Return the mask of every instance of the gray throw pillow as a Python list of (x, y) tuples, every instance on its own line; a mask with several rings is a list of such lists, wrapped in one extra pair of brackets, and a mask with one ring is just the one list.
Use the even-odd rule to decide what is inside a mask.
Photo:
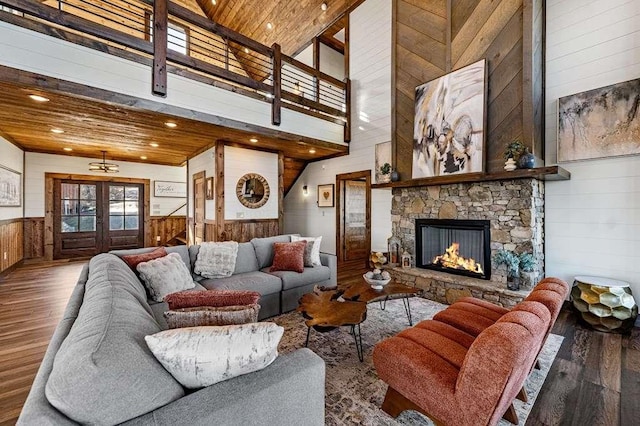
[(137, 269), (143, 282), (147, 288), (152, 299), (157, 302), (162, 302), (165, 296), (172, 293), (193, 288), (195, 284), (190, 273), (179, 254), (170, 252), (167, 256), (138, 264)]

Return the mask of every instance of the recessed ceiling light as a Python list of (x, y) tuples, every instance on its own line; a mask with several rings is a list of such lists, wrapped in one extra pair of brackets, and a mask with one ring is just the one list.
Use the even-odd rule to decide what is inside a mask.
[(314, 148), (310, 148), (312, 149), (309, 149), (309, 153), (314, 154), (316, 153), (316, 150)]
[(177, 126), (178, 125), (174, 122), (169, 121), (164, 123), (166, 127), (171, 128), (176, 128)]
[(150, 146), (155, 148), (159, 147), (159, 144), (154, 142), (153, 142), (149, 144)]
[(56, 134), (60, 134), (64, 133), (64, 130), (57, 128), (53, 128), (52, 127), (51, 132)]
[(273, 24), (270, 22), (269, 21), (266, 25), (268, 30), (272, 30), (273, 28)]
[(248, 54), (249, 53), (249, 49), (245, 47), (244, 50), (244, 52)]
[(147, 159), (147, 156), (140, 156), (140, 159), (145, 160)]
[(69, 152), (73, 151), (73, 149), (69, 147), (64, 147), (63, 150)]
[(215, 0), (211, 0), (212, 5), (215, 5), (213, 6), (217, 5), (217, 1)]
[(251, 137), (250, 142), (255, 143), (259, 142), (258, 141), (258, 139), (256, 138), (252, 138)]
[(48, 102), (49, 100), (49, 99), (43, 96), (37, 95), (36, 94), (32, 94), (28, 97), (37, 102)]
[(327, 3), (325, 2), (324, 1), (321, 5), (321, 9), (324, 11), (326, 11), (328, 7)]

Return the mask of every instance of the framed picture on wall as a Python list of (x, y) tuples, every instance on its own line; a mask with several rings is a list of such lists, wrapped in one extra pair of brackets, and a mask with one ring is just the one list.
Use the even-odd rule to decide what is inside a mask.
[(21, 173), (1, 165), (0, 166), (0, 207), (17, 207), (21, 206), (22, 191), (21, 178)]
[(209, 177), (207, 178), (206, 179), (206, 200), (213, 200), (215, 195), (214, 188), (214, 177)]
[(317, 201), (318, 207), (334, 207), (334, 202), (335, 198), (334, 194), (334, 190), (335, 184), (325, 184), (323, 185), (318, 185), (317, 189), (318, 191)]
[(412, 179), (480, 172), (484, 171), (485, 145), (485, 119), (487, 84), (486, 71), (486, 59), (477, 62), (433, 80), (417, 87), (415, 93), (415, 113), (412, 170)]
[(559, 98), (558, 103), (558, 119), (557, 158), (558, 162), (566, 162), (627, 155), (640, 155), (640, 120), (638, 113), (640, 94), (640, 78)]
[(186, 198), (187, 192), (186, 183), (184, 182), (158, 181), (154, 181), (154, 197), (182, 198)]

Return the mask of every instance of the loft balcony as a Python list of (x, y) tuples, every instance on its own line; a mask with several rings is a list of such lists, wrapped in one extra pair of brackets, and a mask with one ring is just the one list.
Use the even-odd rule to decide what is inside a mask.
[[(167, 0), (47, 0), (43, 2), (32, 0), (0, 0), (0, 81), (1, 97), (15, 97), (28, 88), (37, 87), (60, 98), (61, 102), (74, 106), (73, 100), (81, 98), (87, 102), (118, 104), (124, 107), (155, 112), (208, 124), (211, 128), (200, 128), (200, 136), (209, 135), (209, 143), (220, 140), (249, 145), (250, 136), (259, 135), (266, 149), (284, 151), (285, 156), (305, 161), (347, 154), (350, 137), (349, 115), (350, 81), (337, 79), (282, 53), (279, 45), (266, 46), (216, 23), (188, 8)], [(162, 164), (180, 164), (206, 146), (201, 137), (201, 141), (157, 160)], [(43, 148), (24, 146), (35, 150), (48, 151)]]

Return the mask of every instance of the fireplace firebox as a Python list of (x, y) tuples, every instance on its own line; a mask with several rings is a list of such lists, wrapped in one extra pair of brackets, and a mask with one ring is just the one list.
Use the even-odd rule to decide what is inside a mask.
[(432, 219), (416, 219), (415, 224), (416, 230), (415, 234), (416, 240), (416, 267), (441, 271), (489, 280), (491, 275), (490, 220), (454, 220)]

